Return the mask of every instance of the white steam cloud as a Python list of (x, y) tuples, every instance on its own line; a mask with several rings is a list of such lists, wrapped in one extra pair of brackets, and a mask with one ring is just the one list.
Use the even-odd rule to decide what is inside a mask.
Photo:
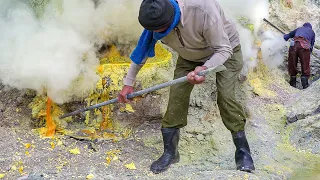
[[(281, 34), (274, 35), (269, 32), (263, 32), (264, 31), (262, 26), (263, 22), (263, 18), (268, 19), (269, 15), (269, 0), (243, 0), (239, 1), (231, 0), (218, 0), (223, 7), (227, 15), (232, 18), (233, 22), (238, 22), (237, 27), (240, 34), (240, 37), (244, 60), (244, 65), (242, 73), (244, 74), (248, 73), (249, 70), (257, 65), (257, 53), (259, 47), (255, 44), (258, 37), (262, 42), (261, 49), (263, 56), (263, 62), (270, 68), (275, 68), (283, 63), (284, 58), (282, 53), (281, 53), (286, 44), (281, 35)], [(254, 32), (249, 31), (247, 27), (243, 24), (239, 18), (244, 18), (248, 21), (247, 23), (253, 24)], [(262, 31), (262, 37), (258, 36)]]
[(99, 62), (96, 56), (94, 47), (99, 46), (103, 43), (109, 43), (122, 45), (134, 41), (138, 38), (141, 29), (136, 22), (139, 0), (118, 0), (116, 4), (111, 0), (100, 1), (98, 6), (91, 0), (8, 0), (0, 0), (0, 82), (7, 85), (18, 88), (28, 88), (36, 90), (40, 93), (46, 91), (53, 100), (58, 103), (62, 103), (67, 101), (74, 97), (79, 97), (92, 89), (98, 78), (95, 72), (97, 66)]
[[(141, 0), (24, 0), (0, 0), (0, 83), (18, 88), (29, 88), (34, 89), (41, 93), (45, 91), (56, 103), (64, 103), (74, 97), (80, 97), (93, 88), (98, 78), (95, 71), (99, 61), (96, 56), (97, 49), (103, 44), (116, 44), (126, 54), (130, 53), (138, 39), (142, 29), (138, 22), (137, 17)], [(235, 22), (239, 22), (239, 17), (244, 17), (254, 25), (254, 33), (238, 23), (245, 64), (244, 68), (245, 72), (256, 65), (258, 48), (255, 42), (263, 18), (267, 18), (269, 9), (268, 0), (244, 0), (240, 1), (230, 0), (218, 0), (221, 4), (229, 17)], [(283, 37), (273, 36), (266, 34), (262, 46), (264, 62), (271, 67), (277, 66), (281, 59), (281, 54), (276, 53), (281, 49), (277, 40)]]
[(278, 35), (271, 31), (266, 31), (261, 38), (262, 42), (261, 47), (262, 55), (262, 59), (265, 65), (270, 68), (276, 68), (282, 64), (284, 60), (283, 50), (287, 45), (288, 44), (283, 38), (279, 38), (279, 35)]
[(269, 13), (269, 4), (268, 0), (240, 0), (242, 1), (234, 0), (218, 0), (218, 1), (224, 8), (225, 12), (235, 20), (239, 17), (245, 17), (249, 19), (253, 24), (256, 32), (260, 26), (263, 18), (267, 18)]

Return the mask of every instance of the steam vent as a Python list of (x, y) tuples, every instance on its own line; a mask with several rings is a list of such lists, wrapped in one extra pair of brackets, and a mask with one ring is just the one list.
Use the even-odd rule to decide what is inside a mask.
[[(0, 180), (91, 179), (97, 180), (112, 179), (190, 179), (205, 180), (209, 179), (228, 180), (271, 179), (316, 180), (320, 179), (320, 84), (319, 80), (320, 74), (320, 0), (244, 0), (240, 1), (224, 0), (161, 0), (171, 3), (176, 3), (181, 12), (177, 27), (170, 32), (178, 41), (173, 46), (188, 51), (194, 51), (191, 43), (202, 44), (206, 42), (185, 35), (185, 28), (191, 28), (190, 23), (196, 24), (203, 21), (187, 16), (184, 8), (194, 6), (201, 8), (203, 3), (208, 3), (206, 8), (219, 6), (229, 20), (234, 22), (239, 36), (243, 60), (243, 64), (239, 63), (240, 74), (225, 80), (235, 79), (236, 88), (235, 93), (236, 99), (243, 108), (246, 118), (240, 120), (245, 122), (245, 138), (241, 131), (231, 133), (226, 127), (236, 126), (235, 121), (223, 121), (220, 114), (220, 107), (229, 107), (228, 116), (234, 113), (230, 108), (230, 103), (216, 103), (224, 92), (218, 91), (216, 83), (218, 76), (214, 73), (209, 73), (203, 83), (195, 85), (191, 93), (188, 109), (186, 126), (177, 131), (178, 127), (166, 127), (168, 122), (162, 123), (168, 107), (184, 111), (180, 101), (169, 101), (170, 87), (163, 88), (132, 99), (127, 103), (114, 103), (89, 110), (64, 118), (60, 116), (117, 98), (124, 86), (123, 80), (126, 76), (132, 63), (130, 56), (137, 45), (144, 29), (139, 22), (140, 0), (0, 0)], [(179, 54), (166, 44), (163, 39), (155, 44), (155, 57), (149, 58), (138, 73), (133, 87), (135, 92), (173, 80), (175, 68), (182, 69), (189, 67), (176, 65)], [(288, 74), (290, 42), (284, 40), (283, 35), (301, 27), (306, 21), (310, 23), (315, 34), (315, 41), (313, 51), (310, 55), (310, 75), (308, 79), (309, 87), (303, 88), (304, 73), (299, 61), (297, 68), (296, 87), (292, 87), (289, 82), (292, 77)], [(246, 142), (236, 143), (246, 138), (250, 147), (250, 153), (255, 167), (254, 171), (238, 168), (235, 160), (239, 159), (239, 146), (246, 146)], [(164, 164), (163, 157), (170, 157), (171, 165), (164, 168), (165, 172), (153, 173)], [(183, 96), (188, 91), (183, 85), (178, 91), (174, 96)], [(178, 124), (182, 115), (170, 114)], [(213, 47), (215, 53), (220, 53), (219, 48)], [(201, 31), (202, 37), (206, 39), (206, 33)], [(213, 33), (217, 34), (218, 29), (214, 29)], [(161, 155), (163, 160), (156, 161)], [(158, 166), (151, 165), (154, 161)]]

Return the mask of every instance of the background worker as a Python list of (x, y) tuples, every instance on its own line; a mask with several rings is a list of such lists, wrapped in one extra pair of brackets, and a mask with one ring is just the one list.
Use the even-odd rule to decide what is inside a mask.
[(312, 29), (312, 25), (311, 24), (307, 22), (307, 23), (303, 24), (303, 26), (296, 29), (289, 33), (284, 35), (284, 39), (287, 41), (291, 38), (293, 38), (294, 43), (292, 47), (291, 45), (289, 49), (288, 64), (288, 70), (290, 77), (290, 82), (289, 82), (292, 87), (296, 87), (296, 76), (298, 73), (297, 69), (298, 59), (300, 60), (301, 68), (301, 81), (303, 89), (305, 89), (309, 86), (308, 81), (308, 80), (310, 76), (310, 56), (313, 50), (313, 48), (315, 41), (315, 33)]

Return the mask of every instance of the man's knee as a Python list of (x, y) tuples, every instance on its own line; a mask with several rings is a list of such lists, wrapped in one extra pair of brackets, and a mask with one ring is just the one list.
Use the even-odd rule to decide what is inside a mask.
[(162, 127), (165, 128), (182, 128), (186, 126), (187, 124), (187, 115), (181, 115), (177, 116), (173, 114), (167, 114), (168, 113), (172, 113), (167, 111), (167, 112), (165, 116), (162, 121)]

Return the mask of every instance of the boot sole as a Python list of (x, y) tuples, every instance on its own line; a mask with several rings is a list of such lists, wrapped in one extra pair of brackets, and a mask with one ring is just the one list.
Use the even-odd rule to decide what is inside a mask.
[(244, 172), (249, 172), (250, 173), (254, 171), (256, 169), (253, 167), (254, 168), (243, 167), (236, 169)]
[(180, 158), (176, 158), (178, 159), (172, 161), (168, 166), (161, 170), (156, 170), (150, 169), (154, 174), (158, 174), (163, 172), (169, 169), (171, 165), (179, 162), (180, 160)]

